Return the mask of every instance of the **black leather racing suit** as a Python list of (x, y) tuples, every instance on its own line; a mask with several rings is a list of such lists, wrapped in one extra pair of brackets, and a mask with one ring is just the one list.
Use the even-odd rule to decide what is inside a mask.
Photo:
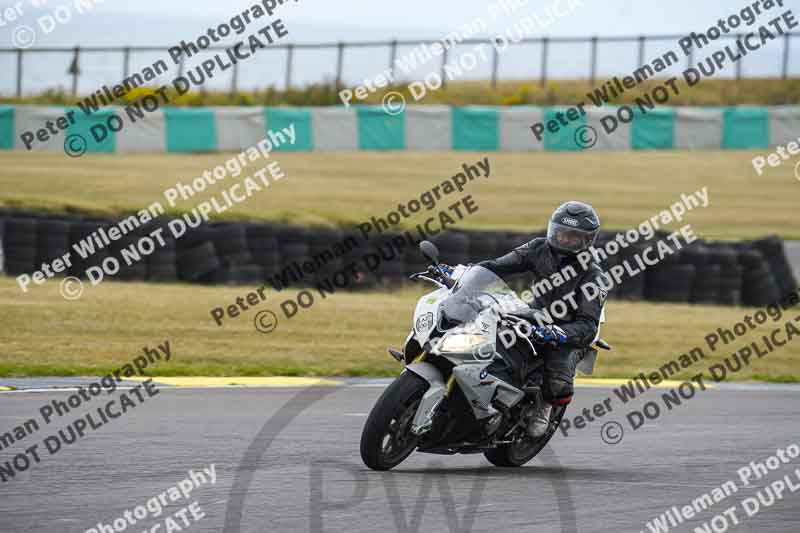
[[(592, 262), (584, 270), (574, 255), (555, 254), (544, 238), (537, 238), (496, 259), (484, 261), (478, 264), (501, 276), (523, 273), (533, 273), (536, 281), (549, 280), (555, 272), (561, 272), (563, 277), (567, 277), (565, 267), (571, 264), (576, 275), (562, 284), (549, 290), (536, 290), (532, 306), (539, 309), (549, 309), (552, 315), (551, 303), (561, 299), (567, 306), (567, 314), (560, 318), (553, 316), (553, 321), (565, 331), (567, 336), (566, 343), (554, 347), (549, 345), (536, 348), (543, 355), (545, 366), (545, 377), (543, 387), (544, 399), (553, 404), (564, 405), (570, 402), (573, 394), (573, 382), (581, 348), (590, 345), (597, 334), (601, 312), (607, 294), (603, 291), (593, 299), (588, 299), (580, 287), (586, 284), (592, 284), (596, 287), (602, 287), (597, 278), (603, 274), (598, 265)], [(571, 304), (570, 293), (573, 293), (575, 307)], [(595, 291), (588, 291), (592, 296)]]

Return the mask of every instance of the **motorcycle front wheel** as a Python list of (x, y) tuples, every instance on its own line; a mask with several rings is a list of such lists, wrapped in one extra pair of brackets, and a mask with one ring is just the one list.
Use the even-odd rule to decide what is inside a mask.
[(374, 406), (366, 421), (361, 437), (360, 450), (362, 459), (365, 465), (374, 470), (389, 470), (404, 461), (416, 448), (419, 438), (411, 432), (412, 423), (421, 400), (429, 386), (427, 382), (415, 374), (405, 371), (386, 389)]
[(536, 440), (525, 434), (523, 438), (517, 439), (512, 444), (504, 444), (490, 450), (485, 451), (484, 455), (493, 465), (503, 467), (518, 467), (524, 465), (538, 454), (550, 440), (559, 426), (566, 410), (566, 406), (558, 406), (553, 408), (550, 420), (550, 426), (546, 434)]

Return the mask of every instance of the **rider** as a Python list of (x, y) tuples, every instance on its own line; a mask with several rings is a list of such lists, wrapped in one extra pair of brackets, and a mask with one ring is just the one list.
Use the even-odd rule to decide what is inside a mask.
[[(590, 262), (585, 269), (578, 263), (577, 254), (588, 249), (594, 242), (599, 232), (600, 222), (595, 211), (589, 204), (570, 200), (558, 207), (550, 218), (546, 238), (537, 238), (496, 259), (484, 261), (478, 264), (501, 276), (522, 273), (532, 273), (537, 281), (549, 279), (552, 274), (560, 272), (568, 281), (544, 293), (539, 292), (531, 305), (535, 308), (549, 310), (552, 303), (560, 299), (566, 304), (567, 314), (559, 318), (553, 316), (553, 325), (534, 325), (533, 338), (543, 345), (540, 351), (544, 358), (545, 372), (542, 394), (544, 400), (536, 410), (528, 430), (531, 436), (537, 438), (546, 434), (553, 405), (567, 405), (573, 397), (573, 382), (581, 348), (588, 346), (595, 340), (606, 293), (600, 289), (598, 297), (589, 300), (581, 289), (584, 285), (593, 283), (596, 288), (601, 287), (597, 279), (603, 272), (596, 263)], [(578, 274), (571, 279), (565, 274), (570, 264)]]

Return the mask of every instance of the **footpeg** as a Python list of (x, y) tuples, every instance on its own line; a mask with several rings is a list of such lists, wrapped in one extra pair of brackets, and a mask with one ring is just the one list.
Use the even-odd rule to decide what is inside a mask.
[(528, 397), (535, 398), (540, 394), (540, 390), (541, 390), (539, 386), (526, 386), (522, 388), (523, 391)]

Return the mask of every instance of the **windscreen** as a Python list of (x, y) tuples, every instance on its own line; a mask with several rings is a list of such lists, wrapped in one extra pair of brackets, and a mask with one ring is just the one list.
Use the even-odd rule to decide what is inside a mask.
[(476, 265), (469, 268), (458, 279), (453, 292), (442, 304), (442, 311), (446, 319), (456, 322), (465, 323), (473, 321), (482, 310), (494, 306), (499, 312), (507, 313), (520, 308), (527, 308), (527, 306), (501, 278), (488, 269)]

